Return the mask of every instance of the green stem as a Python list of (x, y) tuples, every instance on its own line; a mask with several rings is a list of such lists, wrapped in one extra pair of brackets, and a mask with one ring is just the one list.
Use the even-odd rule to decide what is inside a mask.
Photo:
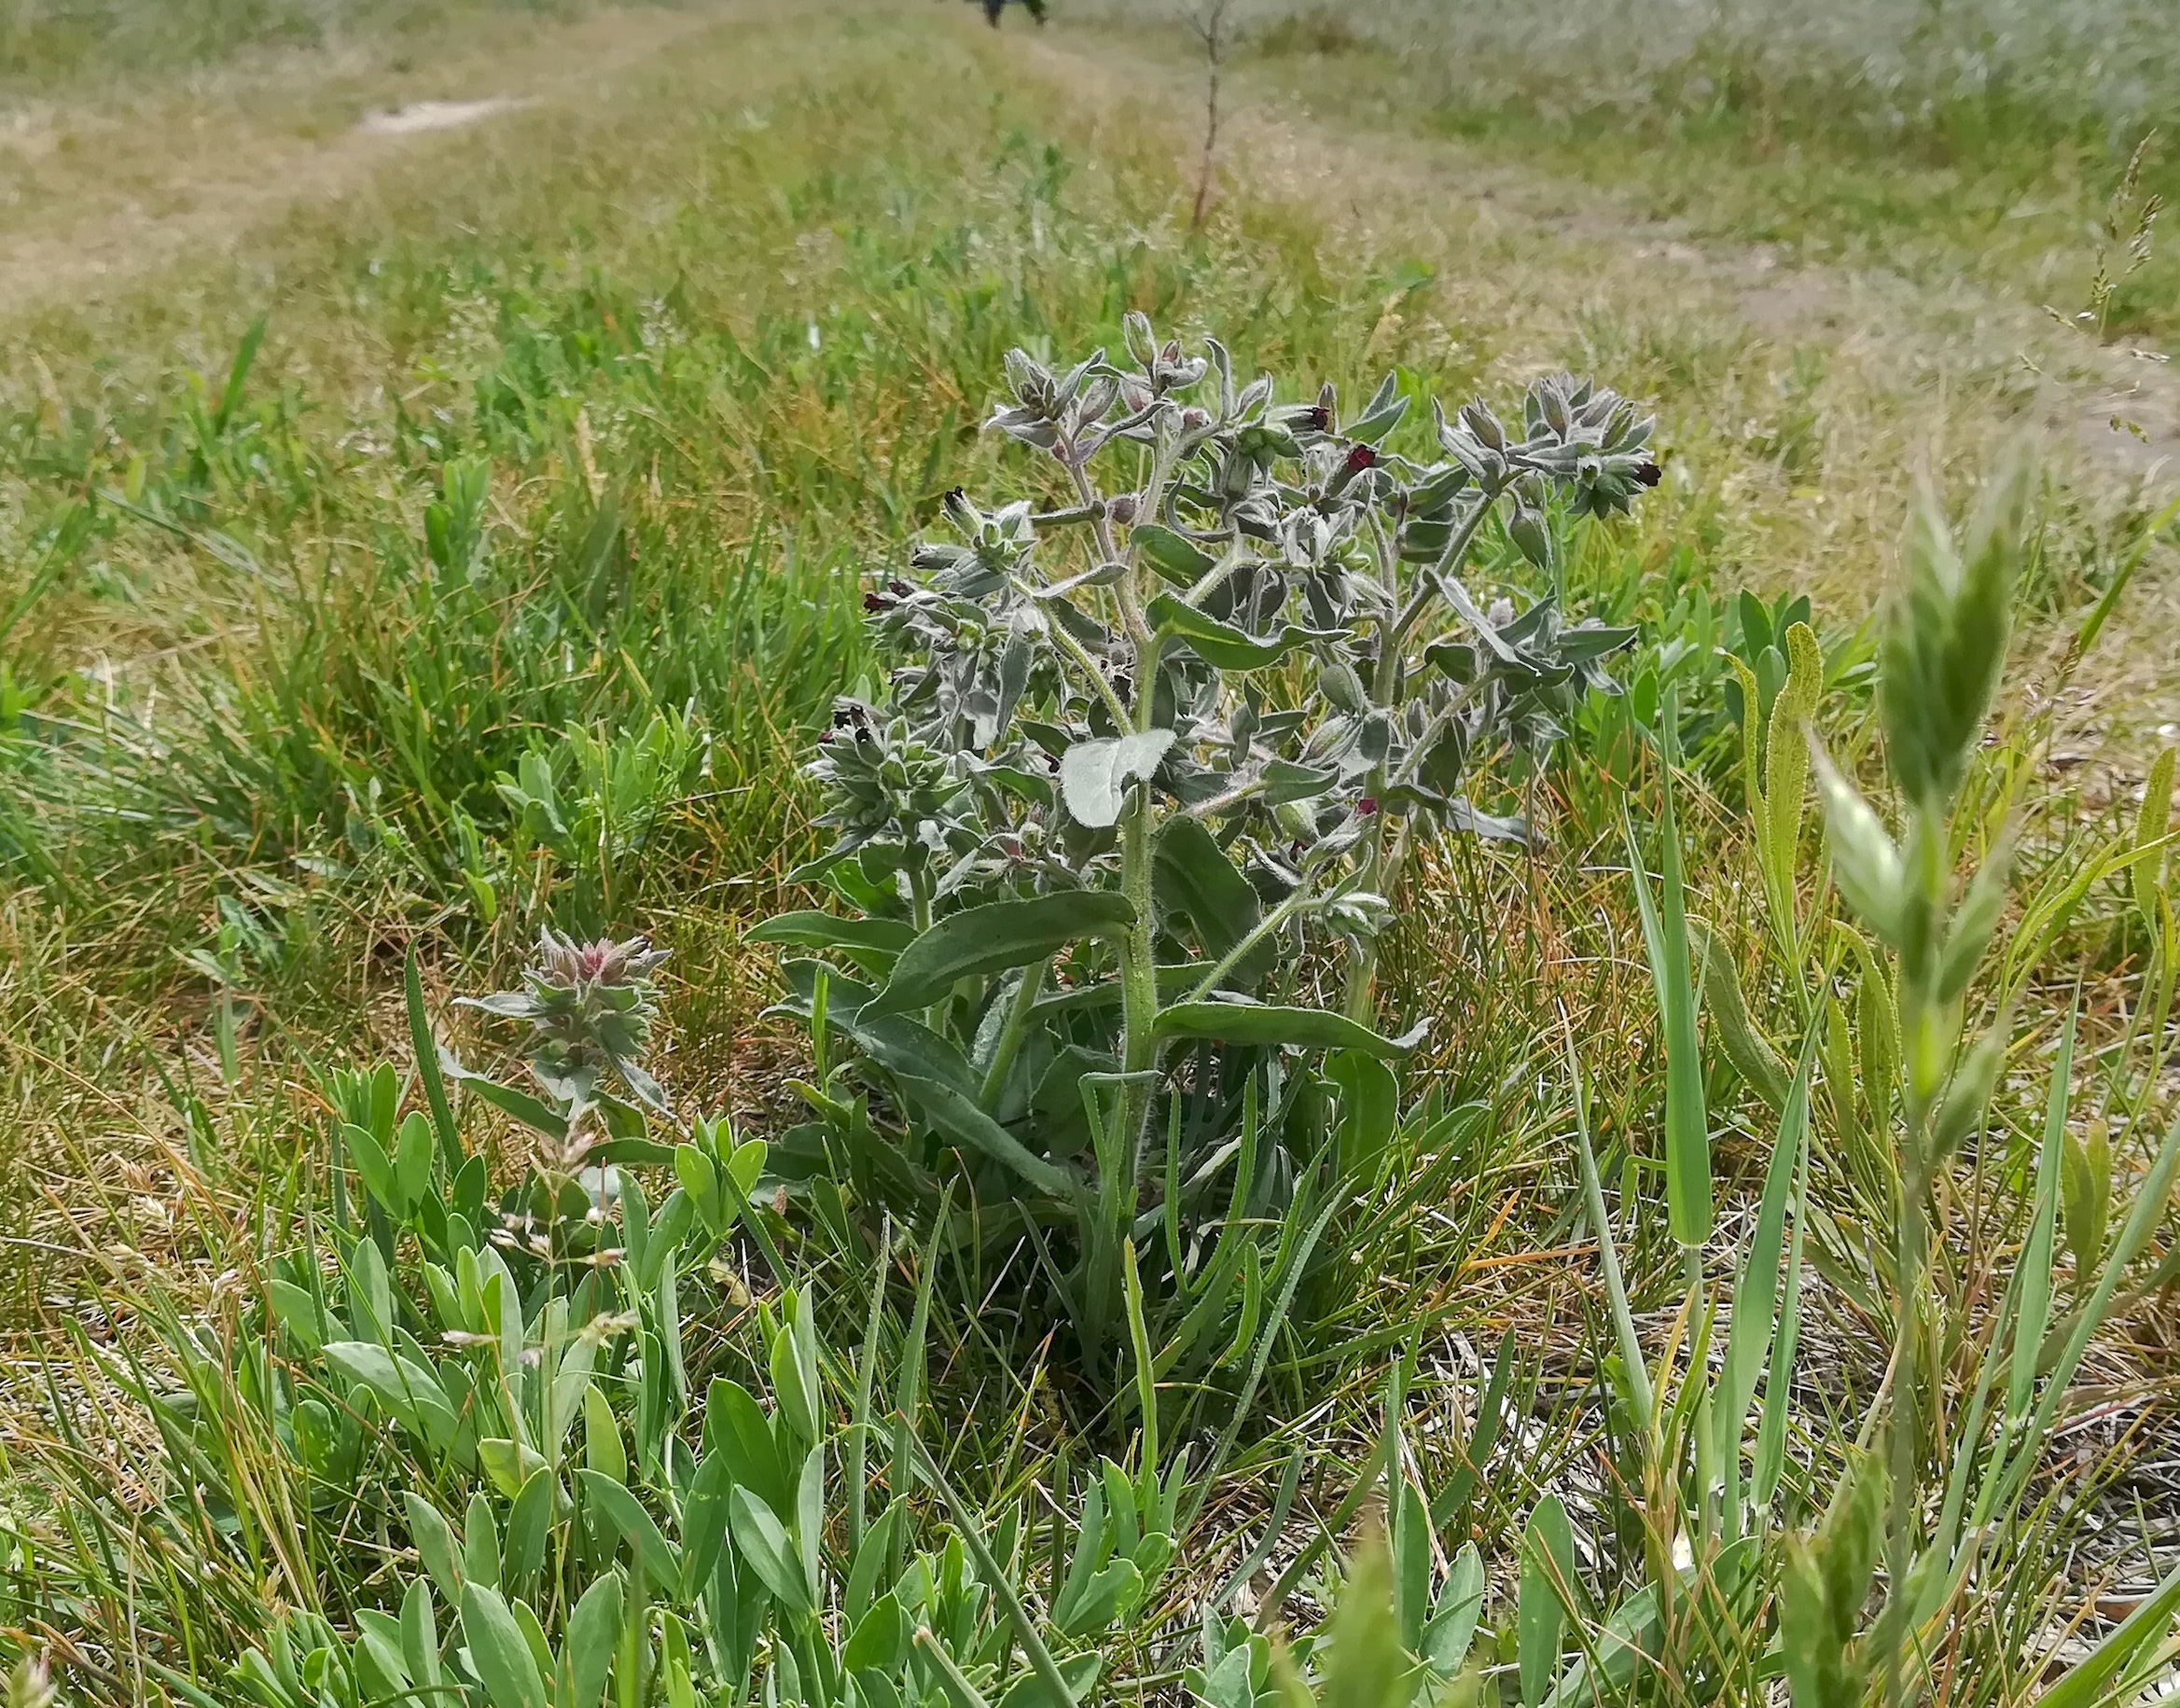
[(1156, 1065), (1157, 1050), (1154, 1029), (1159, 1007), (1152, 896), (1153, 805), (1147, 785), (1137, 790), (1122, 820), (1122, 888), (1134, 911), (1134, 922), (1120, 941), (1123, 1035), (1121, 1112), (1117, 1142), (1124, 1147), (1123, 1203), (1107, 1207), (1120, 1227), (1132, 1215), (1143, 1132), (1148, 1117), (1151, 1090), (1147, 1076)]
[(1900, 1708), (1903, 1698), (1902, 1659), (1909, 1613), (1908, 1581), (1915, 1552), (1913, 1533), (1919, 1510), (1921, 1352), (1919, 1307), (1927, 1252), (1923, 1210), (1930, 1181), (1920, 1121), (1909, 1133), (1909, 1154), (1897, 1232), (1895, 1374), (1890, 1425), (1890, 1488), (1885, 1550), (1888, 1588), (1878, 1632), (1884, 1674), (1883, 1701), (1889, 1708)]
[[(1387, 654), (1396, 654), (1438, 594), (1432, 574), (1419, 577), (1416, 589), (1394, 622), (1384, 641)], [(1434, 567), (1434, 575), (1451, 575), (1459, 570), (1485, 516), (1495, 507), (1497, 493), (1486, 496), (1449, 544), (1448, 549)]]
[(994, 1108), (1026, 1032), (1029, 1017), (1042, 991), (1050, 962), (1043, 960), (1023, 972), (979, 1090), (979, 1106), (989, 1113)]
[(1263, 917), (1255, 927), (1234, 945), (1189, 992), (1184, 1000), (1191, 1003), (1202, 1000), (1260, 943), (1311, 899), (1307, 881)]

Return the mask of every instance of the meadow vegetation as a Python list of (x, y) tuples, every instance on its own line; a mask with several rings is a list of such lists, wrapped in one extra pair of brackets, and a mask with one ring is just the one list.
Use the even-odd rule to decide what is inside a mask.
[[(1703, 176), (1722, 230), (1767, 207), (1909, 267), (1967, 254), (1997, 289), (2034, 284), (1937, 185), (1986, 181), (2078, 213), (2110, 201), (2170, 49), (2125, 11), (1847, 22), (1777, 32), (1731, 7), (1675, 36), (1632, 4), (1558, 29), (1377, 6), (1250, 21), (1218, 196), (1194, 221), (1192, 72), (1126, 20), (993, 35), (965, 8), (838, 3), (785, 14), (728, 0), (588, 87), (385, 157), (354, 190), (0, 325), (0, 1646), (12, 1702), (350, 1705), (1332, 1703), (2123, 1703), (2170, 1679), (2180, 1599), (2168, 1453), (2174, 1384), (2173, 751), (2142, 677), (2172, 569), (2170, 494), (2030, 436), (1988, 350), (1923, 397), (1872, 354), (1765, 339), (1587, 237), (1489, 227), (1340, 132), (1268, 145), (1262, 90), (1369, 89), (1368, 122), (1670, 194)], [(279, 43), (408, 39), (412, 8), (157, 7), (15, 11), (6, 69), (61, 101), (91, 66), (160, 76)], [(2131, 273), (2103, 331), (2166, 336), (2157, 264)], [(450, 54), (507, 40), (506, 8), (431, 12)], [(354, 104), (301, 53), (283, 113)], [(524, 21), (528, 53), (618, 18)], [(1288, 167), (1304, 148), (1339, 170), (1337, 199)], [(1895, 198), (1849, 232), (1847, 183)]]

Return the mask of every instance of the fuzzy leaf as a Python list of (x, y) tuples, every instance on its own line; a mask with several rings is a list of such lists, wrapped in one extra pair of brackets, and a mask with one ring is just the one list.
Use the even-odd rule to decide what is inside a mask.
[(1342, 639), (1342, 631), (1308, 629), (1283, 622), (1273, 634), (1257, 636), (1231, 624), (1209, 617), (1173, 595), (1161, 595), (1150, 602), (1146, 614), (1152, 623), (1181, 637), (1205, 661), (1223, 671), (1243, 673), (1274, 665), (1297, 650), (1312, 645)]
[(1398, 1039), (1386, 1037), (1341, 1015), (1323, 1009), (1247, 1003), (1202, 1001), (1178, 1004), (1160, 1011), (1153, 1024), (1154, 1036), (1162, 1042), (1180, 1037), (1199, 1037), (1243, 1044), (1292, 1047), (1310, 1049), (1352, 1048), (1381, 1057), (1396, 1057), (1411, 1051), (1422, 1040), (1428, 1022), (1422, 1022)]
[(1138, 525), (1131, 532), (1130, 542), (1163, 577), (1183, 588), (1191, 585), (1215, 566), (1215, 561), (1184, 536), (1162, 525), (1146, 522)]
[(1105, 828), (1117, 824), (1125, 807), (1127, 788), (1131, 784), (1152, 777), (1175, 738), (1172, 729), (1158, 729), (1114, 738), (1100, 738), (1076, 743), (1062, 756), (1060, 773), (1062, 791), (1068, 812), (1087, 828)]
[(1134, 922), (1134, 910), (1126, 897), (1115, 891), (1070, 890), (1027, 898), (997, 901), (964, 910), (940, 921), (901, 950), (887, 984), (861, 1008), (858, 1018), (865, 1021), (925, 1007), (944, 996), (957, 980), (1034, 965), (1081, 940), (1119, 935)]

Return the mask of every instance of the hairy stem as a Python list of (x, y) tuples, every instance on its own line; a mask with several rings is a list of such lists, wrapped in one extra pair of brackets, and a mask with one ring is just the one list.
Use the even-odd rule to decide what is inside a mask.
[(1107, 1207), (1118, 1226), (1132, 1218), (1143, 1134), (1151, 1103), (1149, 1075), (1156, 1066), (1157, 1049), (1154, 1034), (1158, 1007), (1152, 888), (1154, 811), (1147, 785), (1138, 789), (1122, 820), (1122, 889), (1134, 910), (1135, 919), (1120, 943), (1123, 1022), (1121, 1115), (1118, 1142), (1124, 1146), (1123, 1203)]

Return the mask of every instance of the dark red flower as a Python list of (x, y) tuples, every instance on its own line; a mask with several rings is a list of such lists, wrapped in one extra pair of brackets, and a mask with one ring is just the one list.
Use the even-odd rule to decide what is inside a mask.
[(1365, 796), (1357, 801), (1354, 811), (1357, 817), (1368, 817), (1376, 814), (1379, 810), (1379, 803), (1374, 797)]
[(1350, 451), (1345, 460), (1344, 470), (1350, 477), (1356, 475), (1373, 466), (1378, 459), (1376, 450), (1366, 444), (1356, 444)]
[(1646, 488), (1655, 488), (1662, 479), (1662, 471), (1655, 462), (1645, 462), (1635, 470), (1633, 478), (1641, 485)]

